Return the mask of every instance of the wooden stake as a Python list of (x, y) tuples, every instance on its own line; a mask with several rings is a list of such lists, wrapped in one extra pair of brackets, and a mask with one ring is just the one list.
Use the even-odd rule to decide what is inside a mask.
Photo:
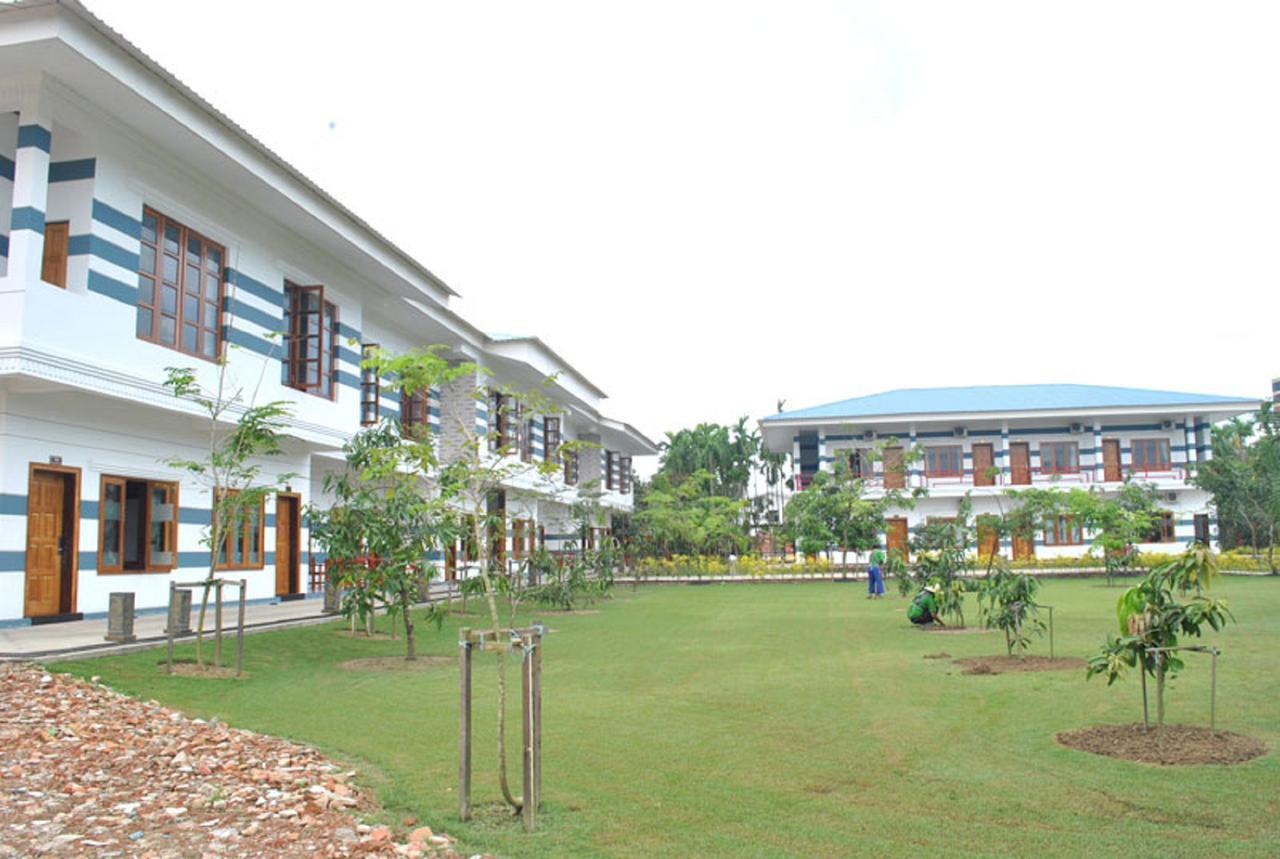
[(241, 676), (242, 672), (245, 616), (246, 610), (246, 601), (247, 579), (240, 579), (240, 588), (238, 614), (237, 647), (236, 654), (236, 676)]
[(460, 628), (459, 633), (460, 720), (459, 747), (459, 818), (464, 821), (469, 820), (471, 815), (470, 800), (471, 778), (471, 659), (470, 628)]
[(1054, 630), (1053, 607), (1048, 605), (1049, 619), (1049, 636), (1050, 656), (1051, 662), (1055, 658), (1054, 653)]
[(217, 580), (215, 594), (215, 644), (214, 659), (215, 667), (222, 668), (223, 613), (223, 580)]
[(1150, 727), (1149, 720), (1149, 716), (1148, 697), (1146, 675), (1145, 664), (1142, 663), (1140, 672), (1144, 725), (1144, 729), (1148, 731)]
[(533, 649), (529, 646), (531, 642), (530, 637), (524, 637), (521, 642), (522, 652), (522, 787), (523, 794), (522, 813), (524, 831), (532, 833), (535, 829), (537, 800), (534, 787), (533, 692)]
[(1216, 730), (1216, 664), (1218, 652), (1215, 648), (1211, 652), (1211, 700), (1210, 723), (1211, 730)]
[(176, 584), (171, 580), (169, 591), (169, 614), (166, 632), (167, 634), (167, 673), (173, 675), (174, 630), (176, 615)]
[(537, 810), (540, 811), (542, 806), (542, 756), (541, 751), (542, 729), (542, 711), (541, 704), (542, 648), (541, 621), (535, 620), (533, 667), (534, 760), (534, 793), (537, 804)]

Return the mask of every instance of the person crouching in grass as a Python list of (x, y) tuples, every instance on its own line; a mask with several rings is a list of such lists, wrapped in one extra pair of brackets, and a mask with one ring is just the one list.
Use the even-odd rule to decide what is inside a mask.
[(907, 616), (911, 623), (922, 627), (933, 624), (944, 625), (938, 617), (939, 611), (936, 596), (938, 589), (935, 585), (927, 585), (920, 593), (915, 596), (907, 610)]

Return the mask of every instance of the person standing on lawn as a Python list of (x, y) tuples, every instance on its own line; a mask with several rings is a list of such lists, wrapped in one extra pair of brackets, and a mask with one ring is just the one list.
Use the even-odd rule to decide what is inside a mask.
[(868, 569), (868, 588), (867, 599), (881, 598), (884, 593), (883, 573), (882, 569), (885, 559), (883, 552), (878, 547), (871, 553)]
[(933, 585), (928, 585), (915, 597), (907, 610), (907, 616), (912, 624), (923, 626), (931, 624), (943, 625), (938, 616), (938, 607), (936, 599), (937, 587)]

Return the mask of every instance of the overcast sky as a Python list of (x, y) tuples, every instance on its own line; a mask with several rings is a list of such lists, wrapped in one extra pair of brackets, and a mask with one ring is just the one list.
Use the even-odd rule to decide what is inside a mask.
[(350, 2), (86, 0), (93, 11), (461, 292), (458, 309), (488, 331), (538, 334), (611, 395), (605, 410), (657, 438), (678, 426), (769, 414), (781, 397), (792, 409), (898, 387), (1076, 381), (1263, 397), (1280, 369), (1280, 111), (1280, 4), (1269, 2), (720, 2)]

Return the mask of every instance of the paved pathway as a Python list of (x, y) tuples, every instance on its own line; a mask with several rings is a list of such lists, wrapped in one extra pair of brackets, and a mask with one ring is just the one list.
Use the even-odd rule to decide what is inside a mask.
[[(0, 628), (0, 661), (39, 659), (43, 661), (150, 647), (167, 640), (164, 631), (167, 614), (161, 612), (136, 615), (134, 629), (137, 642), (126, 644), (105, 641), (107, 618), (7, 628)], [(331, 621), (333, 616), (323, 614), (323, 599), (316, 598), (246, 605), (245, 633), (273, 628)], [(233, 641), (237, 606), (233, 601), (224, 605), (224, 623), (230, 628)], [(430, 590), (432, 602), (442, 599), (449, 591), (445, 583), (433, 583)], [(192, 624), (194, 628), (198, 611), (198, 600), (192, 611)], [(206, 637), (212, 621), (212, 605), (206, 623)], [(193, 636), (178, 638), (184, 640)]]

